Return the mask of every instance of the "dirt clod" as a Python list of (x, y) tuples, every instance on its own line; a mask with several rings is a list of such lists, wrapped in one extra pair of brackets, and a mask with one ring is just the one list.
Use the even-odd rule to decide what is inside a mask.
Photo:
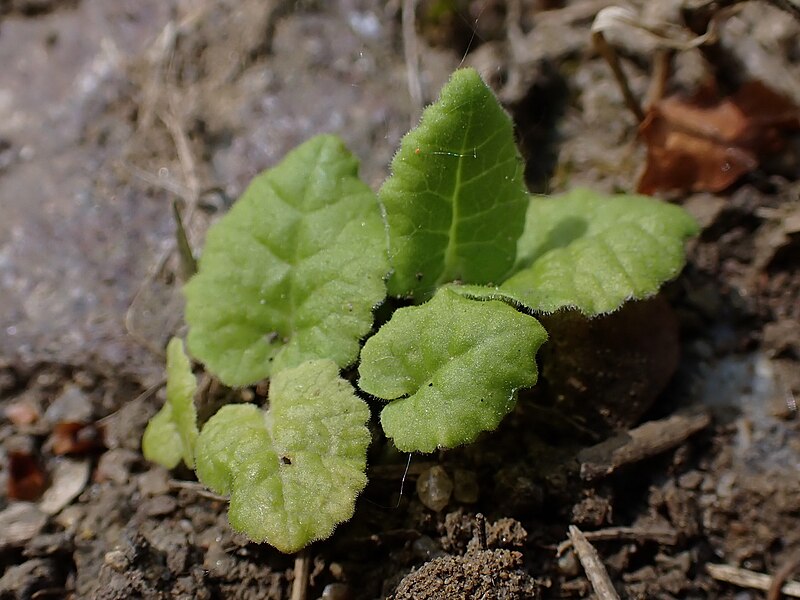
[(471, 552), (463, 556), (449, 556), (437, 558), (405, 577), (390, 598), (394, 600), (419, 600), (449, 598), (453, 599), (490, 598), (513, 600), (537, 598), (538, 586), (532, 577), (522, 570), (522, 556), (520, 552), (505, 550), (486, 550)]

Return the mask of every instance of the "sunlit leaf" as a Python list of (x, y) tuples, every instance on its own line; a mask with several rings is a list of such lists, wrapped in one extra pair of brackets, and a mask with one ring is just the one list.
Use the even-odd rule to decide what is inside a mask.
[(698, 226), (691, 216), (680, 207), (643, 196), (625, 195), (606, 197), (585, 189), (576, 189), (563, 196), (548, 198), (532, 198), (527, 216), (525, 232), (519, 241), (517, 272), (497, 289), (469, 286), (460, 291), (466, 295), (476, 297), (504, 297), (533, 310), (549, 312), (572, 306), (589, 316), (615, 311), (627, 300), (645, 298), (654, 295), (663, 283), (677, 276), (685, 262), (685, 240), (697, 232)]
[(353, 514), (355, 499), (366, 483), (366, 450), (371, 436), (365, 424), (369, 417), (369, 410), (365, 403), (355, 396), (349, 383), (340, 378), (336, 364), (329, 360), (309, 362), (277, 373), (270, 382), (268, 411), (251, 404), (228, 405), (222, 408), (205, 425), (198, 439), (196, 449), (197, 473), (200, 480), (216, 492), (230, 495), (229, 519), (232, 527), (258, 542), (265, 541), (284, 552), (294, 552), (315, 540), (328, 537), (338, 523), (350, 518)]
[(517, 389), (534, 385), (537, 378), (535, 354), (548, 335), (534, 318), (518, 312), (503, 302), (469, 300), (445, 288), (423, 305), (399, 309), (388, 323), (366, 343), (362, 352), (359, 385), (364, 391), (391, 402), (382, 410), (381, 419), (384, 430), (400, 450), (430, 452), (439, 447), (451, 447), (470, 442), (481, 432), (494, 429), (515, 404)]
[(197, 384), (189, 359), (184, 352), (183, 343), (179, 338), (172, 338), (167, 347), (167, 372), (166, 401), (163, 407), (149, 422), (142, 439), (142, 450), (145, 458), (171, 469), (175, 467), (182, 459), (189, 468), (194, 468), (194, 445), (198, 435), (197, 414), (194, 399)]
[(427, 299), (440, 284), (456, 280), (472, 283), (499, 283), (514, 264), (517, 240), (522, 231), (527, 200), (523, 178), (523, 164), (514, 142), (512, 122), (474, 69), (462, 69), (455, 72), (442, 90), (439, 100), (425, 110), (419, 126), (404, 137), (399, 151), (392, 162), (392, 173), (378, 194), (385, 209), (390, 237), (390, 261), (394, 270), (389, 282), (390, 294), (410, 295), (419, 300)]
[(388, 273), (384, 227), (375, 195), (357, 176), (357, 162), (337, 137), (326, 135), (313, 138), (288, 154), (281, 164), (255, 178), (245, 193), (222, 219), (209, 230), (198, 272), (186, 286), (186, 319), (191, 329), (187, 339), (190, 351), (228, 386), (252, 384), (279, 370), (315, 358), (332, 358), (341, 368), (353, 362), (358, 355), (360, 340), (371, 328), (373, 307), (385, 298), (384, 276)]

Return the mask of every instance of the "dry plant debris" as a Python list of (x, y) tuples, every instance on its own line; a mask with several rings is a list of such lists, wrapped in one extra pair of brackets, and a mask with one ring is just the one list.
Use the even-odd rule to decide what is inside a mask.
[(764, 157), (779, 151), (784, 147), (787, 134), (800, 128), (800, 110), (790, 100), (758, 81), (752, 81), (745, 84), (729, 97), (716, 97), (707, 90), (687, 100), (673, 95), (656, 103), (649, 109), (639, 128), (639, 134), (647, 146), (647, 163), (637, 187), (639, 192), (649, 194), (662, 190), (719, 192), (731, 185), (743, 175), (756, 169)]
[[(715, 579), (736, 585), (741, 587), (768, 591), (772, 583), (772, 578), (768, 575), (728, 565), (718, 564), (707, 564), (706, 569), (711, 576)], [(781, 592), (788, 597), (800, 598), (800, 583), (794, 581), (790, 581), (781, 587)]]

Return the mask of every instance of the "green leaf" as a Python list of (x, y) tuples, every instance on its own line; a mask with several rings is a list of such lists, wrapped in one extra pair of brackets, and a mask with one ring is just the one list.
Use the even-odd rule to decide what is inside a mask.
[(315, 540), (328, 537), (338, 523), (352, 517), (356, 495), (365, 487), (366, 451), (371, 437), (365, 424), (369, 417), (368, 405), (355, 396), (349, 383), (339, 377), (337, 365), (329, 360), (317, 360), (277, 373), (270, 382), (268, 412), (250, 404), (228, 405), (219, 410), (204, 426), (196, 445), (197, 474), (200, 480), (218, 493), (230, 495), (229, 519), (232, 527), (257, 542), (265, 541), (286, 553), (295, 552)]
[[(532, 197), (527, 215), (525, 231), (519, 241), (517, 272), (492, 293), (506, 296), (534, 310), (548, 312), (573, 306), (589, 317), (614, 311), (627, 300), (644, 298), (654, 295), (663, 283), (677, 276), (685, 262), (685, 240), (698, 232), (698, 227), (693, 218), (681, 208), (649, 197), (632, 195), (603, 196), (586, 189), (576, 189), (563, 196), (550, 198)], [(478, 288), (467, 288), (461, 292), (470, 295), (480, 295)]]
[(368, 340), (362, 351), (359, 384), (364, 391), (391, 402), (382, 410), (381, 419), (384, 430), (401, 451), (431, 452), (438, 447), (451, 447), (470, 442), (482, 431), (493, 430), (514, 405), (517, 389), (534, 385), (537, 378), (535, 354), (548, 335), (533, 317), (519, 313), (505, 303), (494, 301), (481, 302), (467, 299), (445, 288), (439, 292), (426, 304), (397, 310), (390, 321)]
[(440, 284), (456, 280), (472, 283), (499, 283), (514, 264), (517, 240), (522, 232), (527, 199), (523, 178), (523, 164), (515, 145), (511, 120), (474, 69), (462, 69), (455, 72), (441, 92), (439, 100), (424, 111), (420, 124), (403, 138), (400, 149), (392, 163), (392, 174), (380, 189), (379, 196), (384, 207), (390, 236), (390, 259), (393, 269), (388, 288), (393, 295), (410, 295), (419, 300), (427, 299)]
[(375, 194), (357, 178), (358, 163), (337, 137), (326, 135), (313, 138), (288, 154), (281, 164), (256, 177), (228, 214), (209, 230), (198, 273), (186, 286), (186, 319), (190, 327), (187, 341), (191, 352), (228, 386), (250, 385), (282, 369), (316, 358), (331, 358), (341, 367), (351, 364), (358, 355), (360, 340), (371, 328), (373, 307), (384, 299), (387, 267), (385, 230)]
[(194, 397), (197, 387), (196, 379), (192, 372), (191, 364), (184, 351), (182, 339), (172, 338), (167, 347), (167, 369), (166, 401), (163, 407), (148, 423), (142, 439), (143, 456), (147, 459), (172, 470), (182, 459), (189, 468), (194, 468), (194, 447), (198, 433), (196, 408), (194, 402)]

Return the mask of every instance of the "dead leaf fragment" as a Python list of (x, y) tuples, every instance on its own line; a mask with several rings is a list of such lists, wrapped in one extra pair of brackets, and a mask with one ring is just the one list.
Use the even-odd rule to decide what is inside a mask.
[(689, 100), (673, 96), (663, 99), (650, 108), (639, 128), (639, 133), (647, 146), (647, 163), (637, 187), (639, 192), (649, 194), (661, 190), (718, 192), (733, 184), (739, 177), (757, 168), (762, 158), (780, 151), (784, 145), (786, 132), (800, 129), (800, 110), (787, 98), (770, 89), (760, 81), (753, 81), (745, 84), (732, 96), (709, 99), (709, 93), (703, 93)]
[(8, 453), (9, 473), (7, 484), (7, 494), (9, 499), (29, 501), (39, 499), (47, 484), (47, 478), (36, 457), (30, 453), (18, 451), (12, 451)]
[(102, 426), (95, 424), (87, 424), (75, 422), (62, 422), (55, 425), (51, 436), (48, 441), (48, 445), (53, 454), (60, 455), (81, 455), (106, 448)]

